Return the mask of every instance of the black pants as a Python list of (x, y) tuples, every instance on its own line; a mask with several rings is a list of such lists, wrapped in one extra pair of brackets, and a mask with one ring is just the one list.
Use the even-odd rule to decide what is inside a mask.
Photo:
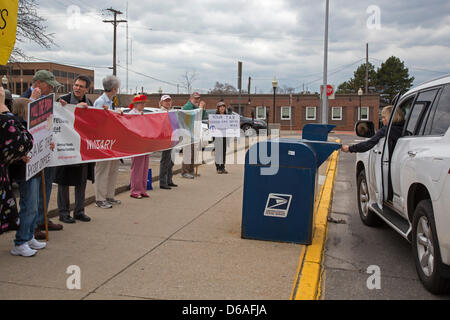
[[(70, 216), (70, 207), (69, 190), (69, 186), (63, 185), (58, 185), (58, 194), (57, 201), (59, 213), (60, 217), (66, 216)], [(79, 215), (84, 214), (85, 201), (85, 197), (86, 181), (79, 186), (75, 186), (75, 202), (74, 217)]]
[(160, 163), (160, 186), (168, 186), (168, 184), (173, 184), (172, 178), (173, 176), (173, 168), (174, 164), (171, 158), (171, 151), (173, 150), (169, 149), (171, 150), (166, 150), (162, 152)]
[(219, 172), (219, 170), (223, 170), (225, 169), (226, 155), (226, 151), (227, 143), (226, 138), (216, 138), (215, 141), (215, 158), (216, 168)]

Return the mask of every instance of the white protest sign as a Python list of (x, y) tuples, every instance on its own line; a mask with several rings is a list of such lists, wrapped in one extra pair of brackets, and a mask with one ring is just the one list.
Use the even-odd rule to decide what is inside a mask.
[(211, 136), (216, 137), (240, 137), (240, 115), (229, 115), (213, 114), (209, 114), (209, 128)]
[(54, 94), (52, 94), (41, 98), (28, 104), (28, 131), (32, 134), (34, 141), (33, 148), (28, 155), (30, 157), (30, 161), (26, 165), (26, 180), (28, 180), (47, 167), (51, 159), (52, 152), (50, 146), (53, 134), (53, 114)]

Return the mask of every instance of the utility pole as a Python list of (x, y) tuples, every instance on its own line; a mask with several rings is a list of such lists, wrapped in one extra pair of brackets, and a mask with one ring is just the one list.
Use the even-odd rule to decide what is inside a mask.
[(116, 54), (117, 34), (117, 25), (120, 23), (125, 23), (128, 21), (126, 20), (117, 20), (117, 15), (122, 14), (124, 14), (120, 11), (116, 10), (112, 8), (108, 8), (110, 9), (106, 9), (114, 14), (114, 20), (103, 20), (104, 23), (112, 23), (114, 28), (114, 32), (113, 49), (113, 75), (116, 76), (117, 74)]
[(366, 43), (366, 60), (365, 77), (365, 94), (368, 94), (368, 72), (369, 64), (368, 66), (369, 61), (368, 56), (368, 43)]
[(129, 54), (128, 49), (129, 49), (128, 24), (128, 2), (127, 0), (126, 13), (126, 17), (127, 21), (126, 26), (126, 91), (128, 95), (128, 84), (129, 86), (128, 79), (128, 73), (129, 63), (128, 58), (129, 60)]
[(324, 48), (324, 61), (323, 78), (322, 101), (322, 116), (321, 123), (323, 124), (327, 124), (328, 122), (328, 108), (327, 85), (327, 76), (328, 42), (328, 27), (329, 5), (329, 0), (326, 0), (326, 10), (325, 25)]

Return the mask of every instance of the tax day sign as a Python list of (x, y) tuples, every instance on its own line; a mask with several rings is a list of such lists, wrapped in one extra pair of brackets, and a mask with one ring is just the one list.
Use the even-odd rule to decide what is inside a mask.
[(28, 180), (47, 167), (50, 162), (52, 153), (50, 146), (53, 134), (53, 114), (54, 94), (50, 94), (28, 104), (28, 130), (33, 136), (34, 141), (33, 148), (28, 155), (30, 157), (30, 161), (26, 165), (26, 180)]
[(240, 115), (229, 115), (213, 114), (209, 114), (209, 126), (210, 134), (214, 137), (240, 137)]

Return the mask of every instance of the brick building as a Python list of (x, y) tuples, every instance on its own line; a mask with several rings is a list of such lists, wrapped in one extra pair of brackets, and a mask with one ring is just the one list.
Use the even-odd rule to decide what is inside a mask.
[(0, 66), (0, 78), (7, 77), (8, 81), (8, 89), (14, 94), (20, 95), (29, 88), (32, 84), (34, 74), (39, 70), (47, 70), (53, 73), (57, 81), (63, 85), (58, 91), (58, 93), (67, 93), (71, 91), (74, 83), (75, 78), (79, 75), (84, 75), (90, 78), (91, 82), (90, 93), (94, 93), (94, 70), (87, 69), (54, 63), (46, 62), (17, 62), (13, 63), (9, 63), (5, 66)]
[[(336, 125), (336, 130), (353, 131), (355, 122), (359, 120), (369, 120), (377, 124), (379, 123), (379, 113), (380, 105), (379, 94), (364, 94), (361, 98), (361, 109), (360, 106), (360, 97), (356, 94), (336, 94), (336, 98), (328, 101), (329, 109), (328, 123)], [(291, 94), (278, 94), (275, 100), (276, 108), (275, 123), (280, 123), (282, 130), (301, 130), (306, 123), (320, 123), (320, 116), (321, 112), (319, 95), (313, 94)], [(252, 117), (252, 109), (256, 118), (265, 120), (266, 122), (273, 123), (273, 94), (259, 94), (243, 95), (241, 98), (241, 107), (239, 111), (239, 97), (236, 95), (215, 95), (203, 94), (201, 99), (205, 101), (208, 109), (215, 109), (218, 101), (222, 100), (236, 112), (248, 117)], [(183, 106), (190, 97), (185, 94), (171, 94), (174, 106)], [(148, 97), (147, 107), (158, 107), (159, 94), (150, 94)], [(119, 95), (119, 103), (122, 107), (128, 106), (133, 98), (133, 95)], [(94, 102), (98, 95), (90, 95)]]

